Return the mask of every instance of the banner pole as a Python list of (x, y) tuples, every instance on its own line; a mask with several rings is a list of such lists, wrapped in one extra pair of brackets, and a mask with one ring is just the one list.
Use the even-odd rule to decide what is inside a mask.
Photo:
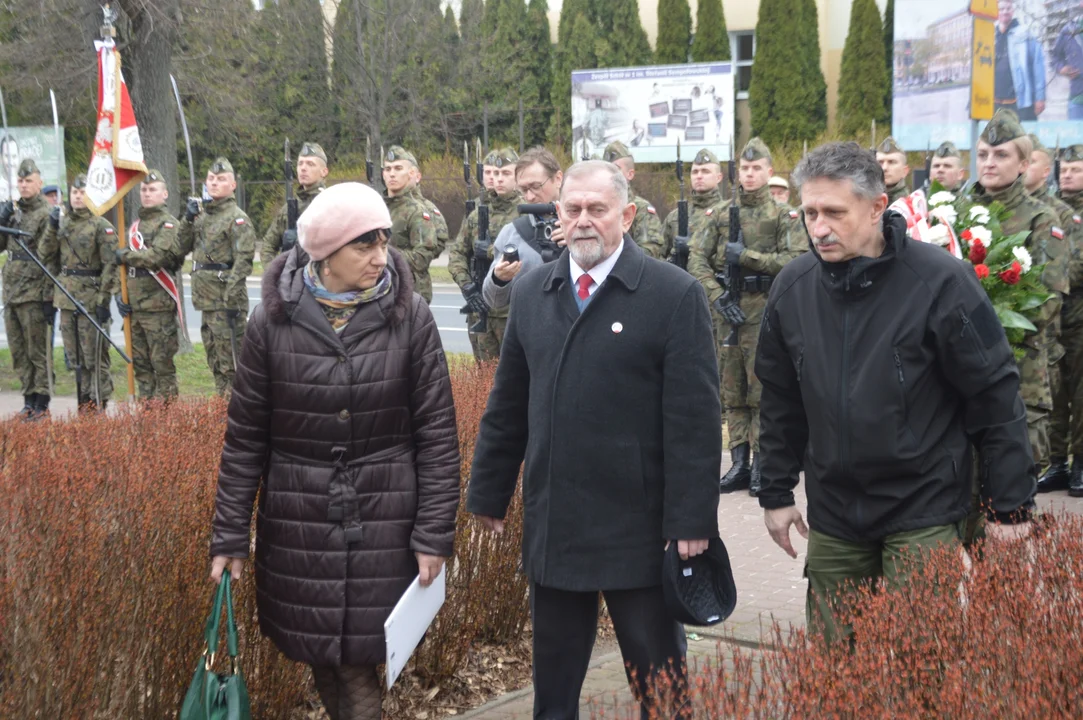
[[(126, 249), (128, 241), (128, 230), (125, 223), (124, 202), (123, 198), (117, 203), (118, 249)], [(123, 322), (126, 352), (130, 358), (134, 358), (133, 351), (131, 320), (131, 312), (123, 318)], [(128, 401), (134, 403), (135, 397), (134, 363), (130, 361), (127, 365)], [(127, 274), (123, 265), (118, 265), (118, 271), (120, 276), (121, 298), (124, 303), (130, 305), (127, 282)]]

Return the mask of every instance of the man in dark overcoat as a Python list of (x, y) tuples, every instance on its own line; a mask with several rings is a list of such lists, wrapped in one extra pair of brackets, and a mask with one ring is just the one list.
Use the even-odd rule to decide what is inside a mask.
[(523, 562), (529, 579), (533, 630), (535, 718), (574, 719), (596, 632), (599, 591), (604, 595), (633, 687), (641, 696), (654, 670), (669, 669), (683, 682), (684, 630), (666, 611), (661, 586), (664, 547), (675, 541), (682, 556), (701, 554), (717, 533), (717, 476), (721, 459), (719, 387), (710, 313), (704, 291), (695, 279), (675, 266), (649, 258), (627, 234), (636, 213), (623, 173), (610, 162), (586, 161), (571, 167), (564, 179), (558, 215), (568, 237), (567, 249), (557, 260), (525, 273), (513, 285), (510, 317), (495, 380), (476, 445), (467, 506), (490, 529), (499, 533), (525, 457)]

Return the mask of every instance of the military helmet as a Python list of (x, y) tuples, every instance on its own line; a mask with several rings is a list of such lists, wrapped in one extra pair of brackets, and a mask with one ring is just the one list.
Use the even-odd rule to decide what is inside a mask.
[(151, 184), (159, 182), (164, 183), (166, 182), (165, 178), (162, 172), (156, 169), (149, 169), (142, 182), (144, 184)]
[(224, 157), (217, 157), (210, 167), (209, 172), (213, 174), (221, 174), (228, 173), (233, 174), (234, 170), (229, 160)]
[(754, 137), (747, 142), (740, 155), (740, 159), (748, 161), (754, 161), (764, 159), (771, 160), (771, 155), (770, 151), (764, 142), (758, 137)]
[(708, 149), (704, 148), (697, 153), (693, 161), (693, 165), (719, 164), (719, 161), (716, 155)]
[(70, 185), (72, 189), (85, 189), (87, 185), (87, 174), (78, 174), (72, 181)]
[(384, 162), (393, 162), (396, 160), (403, 160), (412, 164), (415, 168), (418, 167), (418, 163), (414, 155), (398, 145), (392, 145), (388, 150), (383, 158)]
[(934, 156), (940, 158), (945, 158), (952, 157), (961, 159), (961, 154), (955, 145), (949, 141), (945, 141), (934, 152)]
[(308, 156), (320, 158), (326, 165), (327, 161), (327, 157), (325, 152), (321, 146), (318, 143), (306, 141), (302, 145), (298, 154), (298, 157), (304, 157)]
[(1016, 115), (1012, 110), (1002, 109), (997, 111), (981, 133), (980, 139), (992, 146), (997, 146), (1027, 135)]
[(683, 561), (679, 555), (677, 540), (671, 541), (663, 558), (662, 586), (665, 604), (671, 616), (680, 623), (699, 626), (709, 626), (722, 622), (732, 613), (736, 605), (737, 594), (727, 551), (723, 541), (717, 537), (709, 539), (707, 551)]
[(603, 160), (613, 163), (620, 159), (633, 157), (627, 146), (622, 141), (615, 141), (607, 145), (602, 156)]
[(483, 165), (492, 166), (499, 168), (506, 166), (514, 166), (518, 161), (519, 157), (515, 150), (509, 147), (491, 150), (483, 161)]
[(876, 151), (877, 153), (886, 154), (905, 154), (906, 152), (896, 141), (893, 137), (888, 136), (877, 146)]
[(21, 178), (26, 178), (35, 173), (40, 174), (40, 170), (32, 158), (24, 158), (18, 166), (17, 175)]
[(1061, 152), (1060, 158), (1061, 162), (1083, 162), (1083, 144), (1075, 144), (1064, 148)]

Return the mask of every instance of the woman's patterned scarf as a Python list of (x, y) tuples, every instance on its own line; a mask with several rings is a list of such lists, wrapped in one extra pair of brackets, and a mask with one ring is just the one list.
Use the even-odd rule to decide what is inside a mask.
[(388, 294), (392, 288), (391, 275), (390, 270), (386, 268), (375, 285), (371, 289), (334, 293), (326, 289), (319, 278), (319, 262), (310, 262), (304, 270), (303, 279), (306, 287), (320, 305), (335, 332), (340, 335), (360, 305), (376, 300)]

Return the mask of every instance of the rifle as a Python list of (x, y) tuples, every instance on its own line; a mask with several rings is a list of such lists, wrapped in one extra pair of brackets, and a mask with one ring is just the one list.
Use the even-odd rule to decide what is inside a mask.
[(924, 178), (922, 184), (922, 188), (925, 194), (928, 195), (931, 184), (931, 162), (932, 158), (931, 151), (931, 139), (927, 143), (927, 148), (925, 156), (924, 173)]
[(472, 181), (469, 157), (469, 150), (468, 141), (464, 141), (463, 166), (463, 174), (466, 187), (465, 213), (464, 217), (468, 217), (474, 210), (476, 206), (476, 202), (472, 195), (471, 181)]
[(366, 135), (365, 158), (365, 166), (367, 182), (372, 187), (374, 187), (374, 165), (371, 160), (370, 153), (371, 149), (370, 142), (370, 138)]
[[(485, 201), (486, 195), (483, 179), (484, 175), (480, 140), (476, 140), (476, 169), (478, 181), (482, 188), (477, 207), (478, 234), (472, 245), (472, 251), (469, 258), (469, 269), (474, 291), (479, 294), (491, 264), (489, 253), (492, 241), (489, 235), (489, 208)], [(468, 296), (468, 304), (459, 310), (462, 315), (477, 311), (478, 321), (468, 328), (470, 333), (483, 334), (487, 332), (488, 309), (479, 297), (472, 302)]]
[(678, 138), (677, 145), (677, 158), (675, 168), (680, 190), (680, 195), (677, 207), (678, 215), (678, 226), (673, 255), (671, 257), (671, 261), (683, 270), (687, 270), (688, 256), (689, 256), (688, 237), (689, 228), (688, 205), (685, 195), (684, 174), (680, 151), (680, 142)]
[[(739, 329), (745, 318), (739, 307), (741, 292), (742, 275), (739, 262), (727, 263), (724, 272), (716, 274), (716, 280), (725, 287), (725, 293), (720, 299), (722, 305), (736, 306), (736, 313), (726, 318), (731, 330), (723, 342), (723, 347), (734, 347), (738, 345)], [(731, 196), (728, 212), (728, 243), (743, 243), (743, 234), (740, 220), (736, 182), (736, 159), (731, 157), (728, 166), (728, 174)]]
[(298, 216), (298, 202), (293, 189), (293, 165), (290, 153), (290, 142), (287, 136), (284, 143), (284, 174), (286, 193), (286, 231), (283, 235), (282, 252), (289, 252), (296, 242), (296, 231)]
[(1055, 193), (1059, 191), (1059, 180), (1060, 166), (1061, 162), (1060, 158), (1059, 133), (1057, 137), (1056, 148), (1053, 157), (1053, 168), (1049, 182), (1050, 193)]

